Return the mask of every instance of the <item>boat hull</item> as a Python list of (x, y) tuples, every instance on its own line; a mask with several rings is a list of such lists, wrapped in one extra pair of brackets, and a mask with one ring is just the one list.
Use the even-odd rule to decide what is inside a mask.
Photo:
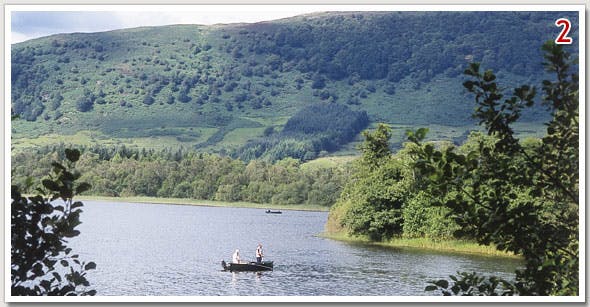
[(225, 271), (235, 272), (260, 271), (273, 271), (273, 261), (264, 261), (260, 263), (255, 262), (239, 263), (225, 263), (225, 261), (222, 261), (222, 266)]

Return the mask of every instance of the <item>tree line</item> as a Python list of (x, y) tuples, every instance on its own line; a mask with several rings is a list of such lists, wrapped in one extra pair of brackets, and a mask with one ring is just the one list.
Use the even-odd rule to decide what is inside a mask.
[[(273, 163), (260, 160), (253, 160), (248, 162), (219, 155), (178, 150), (139, 150), (122, 147), (118, 148), (107, 148), (96, 146), (84, 148), (77, 164), (77, 169), (83, 174), (81, 180), (92, 183), (92, 188), (86, 194), (110, 196), (144, 196), (226, 201), (231, 202), (241, 201), (285, 205), (308, 204), (312, 205), (331, 206), (338, 196), (346, 180), (349, 169), (346, 165), (336, 167), (306, 166), (299, 161), (291, 158), (280, 160)], [(30, 178), (40, 178), (50, 170), (52, 161), (63, 159), (63, 145), (13, 154), (12, 182), (32, 190)]]
[[(552, 12), (376, 12), (371, 13), (352, 12), (336, 14), (325, 14), (321, 16), (304, 16), (290, 20), (262, 25), (256, 24), (246, 26), (235, 36), (242, 49), (259, 54), (276, 55), (279, 68), (293, 67), (303, 72), (317, 72), (330, 79), (339, 80), (354, 75), (364, 79), (386, 79), (395, 83), (408, 75), (421, 82), (427, 82), (437, 75), (443, 73), (453, 76), (460, 75), (466, 57), (476, 61), (521, 75), (529, 75), (542, 70), (541, 64), (532, 60), (542, 55), (537, 49), (525, 47), (550, 38), (551, 33), (543, 32), (547, 24), (552, 24), (558, 17)], [(418, 35), (412, 35), (416, 29), (429, 29)], [(482, 34), (478, 29), (496, 29)], [(572, 21), (577, 19), (573, 14), (567, 17)]]

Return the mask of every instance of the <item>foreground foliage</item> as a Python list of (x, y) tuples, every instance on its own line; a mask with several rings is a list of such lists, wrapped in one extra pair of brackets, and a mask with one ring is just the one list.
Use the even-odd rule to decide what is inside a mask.
[(493, 144), (482, 142), (464, 154), (451, 147), (438, 151), (430, 144), (422, 144), (415, 134), (410, 134), (410, 139), (420, 146), (417, 155), (416, 169), (428, 182), (428, 192), (439, 200), (438, 204), (451, 210), (451, 215), (463, 230), (470, 233), (481, 244), (495, 244), (498, 249), (522, 255), (525, 262), (525, 268), (516, 272), (516, 280), (511, 282), (492, 277), (484, 277), (477, 274), (460, 273), (456, 276), (451, 276), (451, 282), (444, 280), (437, 281), (425, 289), (448, 295), (576, 295), (579, 291), (579, 227), (578, 204), (579, 186), (578, 75), (570, 72), (574, 63), (563, 47), (549, 42), (544, 45), (547, 71), (556, 74), (556, 81), (543, 81), (544, 103), (551, 110), (553, 117), (547, 125), (547, 133), (539, 142), (524, 144), (515, 138), (511, 125), (518, 120), (523, 109), (532, 105), (536, 92), (535, 88), (526, 85), (515, 89), (512, 95), (505, 99), (492, 71), (481, 72), (478, 64), (474, 63), (464, 72), (473, 79), (463, 84), (475, 96), (477, 104), (475, 115), (493, 138)]
[(533, 105), (537, 89), (527, 85), (516, 88), (508, 98), (495, 80), (496, 76), (490, 71), (481, 72), (479, 64), (472, 63), (465, 73), (473, 79), (463, 83), (468, 91), (475, 94), (477, 106), (474, 115), (485, 128), (487, 135), (476, 132), (470, 134), (466, 142), (460, 147), (438, 143), (422, 143), (429, 129), (422, 128), (407, 134), (409, 141), (396, 155), (391, 153), (388, 146), (391, 131), (387, 125), (379, 125), (375, 131), (364, 133), (365, 141), (362, 147), (362, 158), (355, 162), (351, 178), (331, 210), (327, 226), (328, 231), (365, 236), (374, 241), (385, 241), (398, 237), (462, 238), (474, 240), (479, 244), (495, 246), (498, 250), (521, 256), (526, 267), (517, 271), (515, 281), (508, 281), (492, 276), (483, 276), (477, 273), (461, 272), (447, 280), (434, 281), (425, 289), (445, 295), (577, 295), (579, 291), (579, 224), (578, 205), (579, 185), (578, 76), (569, 72), (575, 64), (563, 47), (548, 43), (543, 46), (547, 61), (545, 66), (549, 72), (556, 74), (556, 81), (543, 81), (544, 104), (551, 112), (552, 118), (547, 124), (547, 134), (541, 139), (517, 140), (511, 125), (520, 120), (523, 110)]
[[(67, 240), (81, 234), (75, 228), (81, 223), (79, 219), (81, 212), (82, 202), (73, 202), (73, 196), (89, 189), (90, 185), (86, 183), (76, 183), (81, 174), (72, 169), (73, 163), (78, 160), (80, 153), (75, 150), (65, 150), (68, 161), (66, 167), (56, 162), (52, 163), (53, 171), (49, 177), (42, 180), (43, 188), (38, 189), (39, 195), (27, 198), (21, 194), (21, 189), (13, 184), (11, 194), (12, 199), (11, 210), (11, 295), (15, 296), (54, 295), (64, 296), (77, 295), (95, 295), (97, 291), (87, 288), (91, 285), (86, 278), (86, 272), (96, 268), (95, 262), (84, 262), (67, 247)], [(63, 201), (65, 205), (55, 205), (54, 201), (59, 200)]]

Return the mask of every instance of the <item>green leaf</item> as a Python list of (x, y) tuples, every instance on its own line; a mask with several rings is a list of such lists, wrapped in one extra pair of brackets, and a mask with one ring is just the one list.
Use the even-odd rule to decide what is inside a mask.
[(94, 262), (90, 262), (86, 264), (84, 268), (86, 270), (96, 269), (96, 264)]
[(77, 207), (82, 207), (83, 205), (83, 203), (78, 201), (76, 202), (75, 202), (71, 205), (70, 209), (79, 208)]
[(71, 230), (73, 231), (66, 232), (63, 234), (65, 238), (66, 237), (70, 238), (78, 236), (80, 233), (80, 231), (76, 230)]
[(65, 149), (65, 154), (67, 159), (72, 162), (77, 162), (79, 159), (80, 155), (80, 151), (76, 149)]
[(60, 164), (56, 162), (52, 162), (51, 164), (53, 167), (55, 172), (65, 171), (66, 169), (65, 167)]
[(442, 288), (443, 288), (447, 289), (449, 284), (447, 280), (439, 280), (435, 282), (436, 285)]
[(90, 296), (95, 296), (97, 292), (96, 290), (91, 290), (87, 292), (84, 294)]
[(37, 264), (33, 265), (32, 271), (35, 275), (39, 276), (43, 276), (44, 274), (43, 269), (43, 265), (40, 263), (35, 263)]
[(426, 287), (425, 290), (426, 291), (434, 291), (438, 289), (438, 287), (433, 285), (430, 285)]
[(43, 287), (46, 291), (50, 291), (49, 290), (51, 286), (51, 281), (47, 280), (42, 280), (40, 284), (42, 288)]
[(491, 70), (486, 70), (483, 76), (484, 81), (486, 82), (490, 82), (496, 79), (496, 77)]
[(83, 182), (76, 188), (76, 194), (80, 194), (90, 189), (91, 187), (91, 185), (89, 183)]
[(45, 179), (41, 181), (44, 187), (52, 191), (59, 191), (60, 189), (59, 185), (54, 181), (50, 179)]
[(424, 152), (429, 156), (431, 156), (433, 154), (434, 150), (434, 146), (432, 144), (428, 144), (424, 146)]
[(463, 85), (466, 89), (471, 90), (473, 89), (474, 85), (475, 85), (473, 81), (467, 81), (463, 83)]

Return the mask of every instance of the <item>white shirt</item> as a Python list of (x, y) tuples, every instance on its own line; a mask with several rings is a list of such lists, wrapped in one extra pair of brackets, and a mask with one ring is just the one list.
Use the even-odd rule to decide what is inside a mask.
[(239, 263), (240, 261), (239, 251), (238, 253), (237, 251), (233, 254), (232, 258), (232, 262), (235, 263)]

